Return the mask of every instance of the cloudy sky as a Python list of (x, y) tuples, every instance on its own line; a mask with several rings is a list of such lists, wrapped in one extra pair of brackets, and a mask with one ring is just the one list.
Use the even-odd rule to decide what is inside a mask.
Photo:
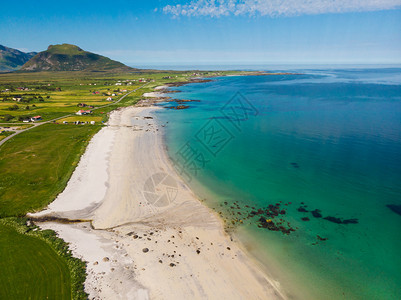
[(0, 12), (0, 44), (24, 50), (39, 51), (46, 49), (49, 44), (64, 43), (74, 43), (87, 50), (102, 54), (132, 65), (163, 64), (289, 64), (382, 63), (401, 64), (401, 0), (156, 0), (138, 1), (134, 0), (94, 1), (52, 1), (5, 1)]

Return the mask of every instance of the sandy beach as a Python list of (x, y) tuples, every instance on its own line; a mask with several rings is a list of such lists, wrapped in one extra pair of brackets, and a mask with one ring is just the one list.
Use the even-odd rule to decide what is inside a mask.
[(112, 112), (108, 124), (92, 140), (65, 189), (47, 209), (31, 215), (35, 217), (52, 216), (89, 221), (72, 224), (45, 222), (38, 224), (43, 228), (53, 229), (69, 244), (74, 255), (88, 262), (85, 289), (91, 299), (280, 299), (285, 298), (280, 290), (279, 284), (266, 275), (256, 261), (246, 254), (239, 243), (226, 234), (221, 220), (208, 208), (200, 202), (175, 171), (167, 155), (162, 137), (163, 124), (159, 124), (152, 113), (160, 107), (129, 107)]

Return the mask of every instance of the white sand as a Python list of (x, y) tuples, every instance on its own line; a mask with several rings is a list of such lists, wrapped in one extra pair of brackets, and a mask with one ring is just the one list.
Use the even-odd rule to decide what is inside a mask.
[(169, 86), (165, 85), (161, 86), (158, 86), (153, 89), (155, 90), (165, 90), (169, 88)]
[(162, 92), (147, 92), (149, 93), (145, 93), (144, 92), (143, 97), (154, 98), (164, 97), (164, 93)]
[[(177, 175), (170, 163), (163, 145), (160, 127), (151, 116), (151, 111), (157, 108), (130, 107), (112, 113), (108, 127), (101, 130), (93, 139), (64, 191), (41, 215), (48, 214), (71, 218), (92, 219), (93, 230), (88, 223), (71, 224), (42, 223), (41, 227), (54, 229), (64, 240), (70, 243), (74, 254), (88, 262), (88, 276), (84, 287), (91, 298), (102, 299), (284, 299), (278, 288), (278, 284), (265, 275), (255, 261), (247, 256), (237, 243), (232, 241), (223, 229), (222, 223), (213, 212), (199, 202), (192, 192)], [(164, 185), (156, 185), (154, 193), (149, 193), (158, 179), (163, 179)], [(107, 256), (110, 261), (102, 261)]]

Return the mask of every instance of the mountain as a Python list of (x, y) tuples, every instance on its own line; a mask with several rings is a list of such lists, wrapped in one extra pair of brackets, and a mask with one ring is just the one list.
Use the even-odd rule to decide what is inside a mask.
[(85, 51), (77, 46), (69, 44), (63, 44), (59, 45), (50, 45), (46, 51), (40, 52), (23, 65), (21, 70), (28, 71), (129, 71), (134, 69), (121, 63), (100, 55)]
[(10, 71), (17, 70), (34, 56), (38, 53), (35, 52), (31, 52), (27, 53), (15, 49), (0, 45), (0, 71)]

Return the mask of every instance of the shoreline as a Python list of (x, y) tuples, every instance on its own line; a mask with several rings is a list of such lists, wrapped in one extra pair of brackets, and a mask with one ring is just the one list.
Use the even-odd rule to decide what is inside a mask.
[[(63, 224), (48, 222), (38, 224), (41, 228), (54, 230), (68, 243), (74, 255), (88, 262), (85, 289), (90, 298), (109, 299), (119, 295), (128, 298), (146, 299), (151, 298), (225, 298), (280, 299), (285, 298), (278, 288), (278, 283), (267, 276), (255, 260), (246, 253), (240, 243), (232, 240), (224, 230), (223, 221), (210, 209), (201, 203), (177, 174), (170, 162), (159, 126), (152, 113), (160, 107), (129, 107), (112, 112), (108, 126), (102, 129), (92, 140), (66, 188), (46, 210), (30, 216), (35, 217), (51, 216), (78, 219), (91, 219), (92, 223)], [(160, 180), (168, 188), (162, 191), (151, 185)], [(169, 188), (173, 196), (169, 197)]]

